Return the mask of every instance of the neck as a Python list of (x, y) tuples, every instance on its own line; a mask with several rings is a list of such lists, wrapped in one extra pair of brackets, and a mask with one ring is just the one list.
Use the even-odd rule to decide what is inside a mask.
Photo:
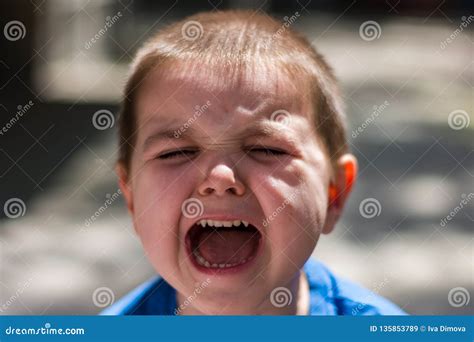
[[(243, 312), (235, 313), (228, 311), (221, 313), (217, 312), (212, 314), (220, 314), (231, 315), (235, 314), (252, 315), (309, 315), (309, 288), (305, 272), (301, 271), (280, 291), (276, 290), (273, 296), (269, 293), (264, 301), (257, 309), (247, 312)], [(187, 305), (178, 313), (181, 315), (203, 315), (210, 314), (201, 310), (200, 310), (193, 305)], [(178, 292), (177, 295), (177, 302), (179, 308), (181, 304), (184, 304), (187, 298)], [(283, 305), (287, 303), (289, 305)]]

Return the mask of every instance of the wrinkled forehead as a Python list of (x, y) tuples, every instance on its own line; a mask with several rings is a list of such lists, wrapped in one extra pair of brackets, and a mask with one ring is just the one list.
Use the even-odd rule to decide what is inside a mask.
[(262, 115), (270, 117), (273, 113), (279, 111), (288, 115), (303, 117), (310, 121), (313, 113), (313, 107), (309, 92), (310, 86), (308, 81), (303, 77), (293, 75), (285, 70), (283, 65), (274, 62), (255, 59), (251, 62), (234, 65), (228, 64), (215, 65), (211, 63), (185, 62), (174, 62), (159, 66), (149, 72), (141, 84), (135, 103), (135, 112), (138, 117), (138, 128), (153, 129), (152, 122), (162, 124), (169, 119), (186, 121), (199, 108), (205, 107), (207, 111), (206, 115), (214, 125), (247, 124), (252, 120), (260, 119)]

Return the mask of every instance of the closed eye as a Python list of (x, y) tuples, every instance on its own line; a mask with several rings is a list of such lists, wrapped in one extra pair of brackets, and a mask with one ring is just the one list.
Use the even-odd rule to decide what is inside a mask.
[[(169, 151), (157, 156), (156, 158), (164, 160), (165, 159), (171, 159), (183, 157), (187, 157), (189, 158), (194, 156), (198, 151), (196, 150), (175, 150), (173, 151)], [(248, 149), (247, 148), (248, 153), (257, 153), (266, 155), (271, 156), (284, 155), (288, 154), (284, 151), (279, 149), (263, 147), (253, 147)]]
[(192, 157), (195, 153), (199, 152), (196, 150), (176, 150), (168, 152), (167, 152), (160, 155), (155, 158), (162, 159), (171, 159), (181, 157)]
[(262, 153), (266, 155), (273, 155), (271, 156), (279, 155), (283, 155), (287, 154), (286, 152), (278, 149), (273, 148), (261, 147), (254, 147), (247, 150), (250, 152)]

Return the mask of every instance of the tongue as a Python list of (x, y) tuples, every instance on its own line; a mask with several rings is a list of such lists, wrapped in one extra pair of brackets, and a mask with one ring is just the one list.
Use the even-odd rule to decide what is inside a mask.
[(252, 231), (230, 228), (216, 229), (203, 229), (198, 239), (199, 251), (200, 255), (212, 264), (216, 263), (217, 264), (227, 263), (229, 264), (238, 263), (251, 256), (252, 256), (258, 245), (258, 233), (254, 230)]

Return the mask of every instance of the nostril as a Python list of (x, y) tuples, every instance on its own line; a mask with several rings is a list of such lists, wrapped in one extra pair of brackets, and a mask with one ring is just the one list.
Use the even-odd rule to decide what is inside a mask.
[(204, 189), (204, 194), (207, 195), (211, 194), (215, 191), (213, 190), (215, 189), (208, 187)]
[(245, 186), (241, 181), (237, 179), (236, 175), (233, 169), (227, 165), (221, 164), (214, 166), (210, 171), (208, 176), (203, 180), (198, 189), (199, 193), (202, 195), (208, 195), (214, 193), (220, 196), (231, 193), (238, 195), (243, 195), (245, 192)]
[(208, 186), (203, 188), (201, 192), (201, 195), (209, 195), (214, 193), (218, 195), (230, 194), (237, 195), (241, 195), (245, 192), (243, 188), (241, 189), (237, 186), (232, 185), (232, 186), (225, 188), (227, 189), (222, 189), (221, 190), (219, 186)]
[[(209, 195), (213, 193), (217, 193), (216, 189), (209, 187), (204, 190), (204, 193), (208, 195)], [(237, 193), (237, 190), (233, 187), (225, 190), (225, 192), (230, 193), (234, 195), (238, 194)]]

